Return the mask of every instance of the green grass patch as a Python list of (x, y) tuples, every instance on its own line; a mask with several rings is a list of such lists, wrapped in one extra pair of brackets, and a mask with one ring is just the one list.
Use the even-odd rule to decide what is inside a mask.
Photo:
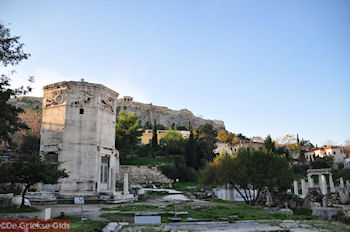
[(293, 211), (294, 215), (310, 216), (312, 216), (312, 210), (304, 209), (294, 209)]
[(134, 165), (138, 166), (149, 165), (160, 165), (164, 163), (170, 163), (174, 161), (171, 158), (163, 157), (152, 158), (148, 157), (137, 157), (137, 158), (121, 160), (120, 163), (122, 165)]
[(36, 212), (41, 211), (33, 207), (31, 208), (27, 208), (27, 207), (25, 208), (0, 208), (0, 214), (18, 213), (32, 212)]
[(179, 182), (173, 183), (174, 190), (175, 189), (180, 191), (182, 190), (186, 190), (190, 189), (187, 187), (192, 187), (199, 188), (201, 187), (199, 182), (197, 181), (195, 182)]
[(246, 220), (268, 219), (272, 219), (281, 215), (276, 215), (269, 212), (259, 207), (253, 207), (248, 205), (244, 205), (238, 206), (240, 205), (225, 206), (217, 205), (219, 206), (203, 207), (191, 209), (191, 207), (187, 207), (186, 211), (188, 211), (190, 217), (198, 219), (209, 219), (218, 220), (224, 218), (228, 219), (229, 221)]
[(99, 216), (108, 219), (110, 221), (122, 222), (126, 222), (133, 223), (134, 219), (134, 214), (132, 213), (128, 214), (114, 213), (104, 213)]
[(108, 224), (110, 222), (106, 221), (103, 221), (87, 220), (81, 222), (79, 217), (69, 216), (63, 216), (65, 217), (60, 216), (55, 218), (56, 219), (66, 219), (70, 220), (71, 226), (71, 232), (82, 232), (80, 231), (89, 232), (102, 231), (102, 228)]
[(280, 213), (271, 213), (264, 209), (259, 206), (253, 206), (239, 202), (228, 201), (218, 200), (214, 200), (211, 202), (223, 203), (222, 205), (218, 205), (209, 207), (201, 207), (195, 208), (188, 206), (183, 209), (189, 212), (189, 216), (193, 218), (200, 219), (208, 219), (219, 220), (225, 218), (232, 222), (242, 220), (261, 220), (278, 219), (283, 220), (287, 219), (296, 220), (310, 220), (314, 218), (309, 210), (297, 210), (294, 215), (287, 215)]
[(116, 207), (110, 208), (102, 208), (99, 210), (106, 211), (147, 211), (151, 210), (158, 209), (158, 206), (148, 205), (125, 205), (123, 206)]

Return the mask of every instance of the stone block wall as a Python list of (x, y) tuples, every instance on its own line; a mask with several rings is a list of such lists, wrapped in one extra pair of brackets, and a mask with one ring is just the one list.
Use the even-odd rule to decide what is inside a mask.
[(173, 181), (169, 179), (158, 170), (157, 167), (153, 166), (139, 166), (125, 165), (121, 165), (120, 168), (120, 175), (118, 175), (122, 178), (118, 181), (123, 181), (123, 179), (124, 173), (128, 173), (130, 183), (143, 183), (147, 182), (158, 183), (170, 183)]

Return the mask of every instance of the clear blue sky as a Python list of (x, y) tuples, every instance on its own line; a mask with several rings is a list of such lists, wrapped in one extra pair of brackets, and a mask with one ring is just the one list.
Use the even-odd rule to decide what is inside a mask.
[(106, 1), (34, 1), (0, 0), (0, 21), (12, 30), (12, 34), (21, 36), (27, 51), (33, 56), (16, 67), (17, 73), (13, 78), (13, 84), (23, 83), (27, 75), (36, 75), (33, 95), (41, 96), (41, 85), (67, 80), (78, 80), (83, 77), (86, 81), (101, 83), (124, 95), (134, 96), (135, 100), (176, 109), (186, 108), (206, 118), (224, 120), (228, 130), (250, 136), (265, 136), (269, 133), (274, 138), (288, 134), (297, 134), (319, 145), (327, 143), (331, 140), (338, 144), (344, 144), (350, 137), (350, 0), (314, 0), (268, 1), (252, 0), (172, 1), (168, 0), (148, 1), (144, 0)]

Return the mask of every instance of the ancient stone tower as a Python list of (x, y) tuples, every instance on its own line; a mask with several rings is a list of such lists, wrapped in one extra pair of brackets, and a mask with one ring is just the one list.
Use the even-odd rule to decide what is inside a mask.
[(72, 196), (83, 195), (89, 195), (93, 196), (101, 193), (114, 194), (115, 188), (115, 176), (118, 166), (116, 161), (119, 157), (115, 144), (116, 100), (119, 94), (100, 84), (87, 83), (83, 81), (77, 82), (74, 81), (54, 83), (43, 87), (44, 94), (42, 107), (43, 111), (41, 134), (40, 154), (48, 160), (52, 162), (60, 162), (60, 167), (66, 169), (69, 173), (69, 177), (61, 180), (59, 184), (55, 187), (61, 195), (68, 195)]

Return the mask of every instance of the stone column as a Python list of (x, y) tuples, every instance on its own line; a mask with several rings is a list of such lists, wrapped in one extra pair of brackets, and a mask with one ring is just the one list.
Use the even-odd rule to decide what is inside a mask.
[(340, 177), (340, 188), (344, 188), (344, 182), (343, 177)]
[(327, 193), (327, 184), (326, 179), (324, 175), (321, 175), (321, 191), (323, 195), (326, 195)]
[(329, 178), (330, 192), (334, 193), (335, 192), (335, 188), (332, 176), (332, 174), (329, 174)]
[(294, 185), (294, 193), (295, 195), (299, 195), (298, 192), (298, 183), (295, 179), (293, 183)]
[(116, 165), (115, 174), (117, 180), (121, 180), (120, 171), (120, 164), (119, 151), (115, 149), (116, 153), (115, 162)]
[(306, 196), (308, 191), (306, 190), (308, 190), (306, 186), (305, 180), (303, 179), (301, 179), (301, 184), (302, 192), (302, 196), (306, 197), (304, 196)]
[(229, 190), (229, 184), (227, 184), (225, 190), (224, 198), (226, 198), (223, 200), (228, 200), (229, 202), (230, 198), (230, 190), (229, 192), (230, 188)]
[(314, 182), (312, 177), (310, 176), (308, 176), (308, 186), (309, 188), (313, 188), (314, 186)]
[(320, 173), (318, 180), (318, 185), (322, 193), (322, 176)]
[(128, 173), (124, 173), (124, 178), (123, 191), (124, 195), (128, 195), (129, 194), (128, 179)]

